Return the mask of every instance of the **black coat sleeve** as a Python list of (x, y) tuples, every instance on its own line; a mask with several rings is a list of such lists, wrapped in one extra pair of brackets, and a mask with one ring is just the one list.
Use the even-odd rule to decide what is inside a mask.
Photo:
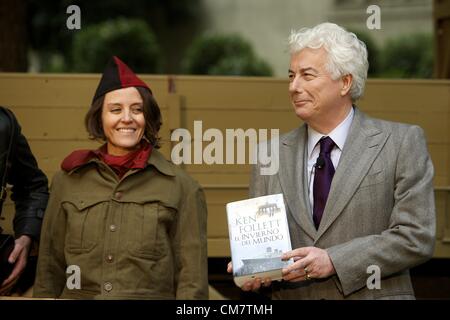
[(20, 126), (14, 117), (16, 133), (10, 156), (11, 161), (11, 166), (8, 171), (7, 180), (8, 184), (12, 185), (12, 191), (11, 198), (15, 204), (15, 214), (13, 222), (15, 234), (16, 238), (22, 235), (28, 235), (35, 240), (39, 240), (42, 221), (49, 195), (48, 190), (48, 181), (46, 176), (38, 167), (37, 162), (31, 151), (28, 143), (25, 137), (21, 132)]

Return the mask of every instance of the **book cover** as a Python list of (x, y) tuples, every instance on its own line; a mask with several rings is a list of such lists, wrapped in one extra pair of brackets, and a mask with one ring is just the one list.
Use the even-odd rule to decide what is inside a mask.
[(292, 259), (288, 261), (282, 261), (281, 256), (283, 253), (291, 250), (291, 244), (285, 206), (282, 194), (275, 194), (228, 203), (226, 207), (233, 268), (233, 274), (236, 283), (240, 286), (246, 281), (256, 277), (265, 278), (269, 277), (273, 280), (278, 280), (282, 278), (281, 269), (292, 263)]

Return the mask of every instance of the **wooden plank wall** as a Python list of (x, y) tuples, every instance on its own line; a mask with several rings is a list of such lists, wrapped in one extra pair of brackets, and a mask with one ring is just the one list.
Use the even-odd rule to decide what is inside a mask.
[[(163, 113), (163, 126), (161, 132), (163, 143), (162, 151), (169, 159), (171, 149), (176, 143), (170, 141), (170, 132), (178, 127), (187, 128), (192, 134), (194, 121), (202, 120), (203, 132), (209, 128), (217, 128), (225, 135), (225, 129), (279, 129), (281, 134), (289, 131), (300, 124), (291, 108), (287, 92), (287, 80), (271, 78), (178, 76), (154, 76), (142, 75), (143, 80), (150, 85)], [(16, 114), (20, 122), (41, 167), (51, 179), (65, 155), (76, 149), (97, 147), (99, 143), (88, 140), (83, 121), (100, 76), (91, 74), (81, 75), (65, 75), (0, 73), (0, 105), (10, 107)], [(424, 128), (428, 141), (429, 148), (435, 167), (436, 202), (438, 209), (438, 242), (434, 257), (450, 257), (450, 191), (445, 187), (450, 185), (450, 81), (402, 80), (368, 80), (365, 96), (358, 104), (361, 109), (371, 115), (388, 120), (417, 124)], [(226, 226), (225, 203), (247, 197), (249, 165), (221, 165), (191, 164), (182, 166), (205, 188), (208, 205), (208, 252), (210, 257), (229, 257), (228, 231)], [(5, 207), (6, 220), (2, 223), (9, 231), (13, 208), (9, 201)]]

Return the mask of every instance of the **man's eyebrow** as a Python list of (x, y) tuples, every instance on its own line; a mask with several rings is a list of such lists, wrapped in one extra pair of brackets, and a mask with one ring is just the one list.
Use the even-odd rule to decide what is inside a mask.
[[(316, 68), (311, 67), (307, 67), (305, 68), (301, 68), (299, 69), (300, 73), (303, 73), (308, 71), (312, 71), (316, 73), (318, 73), (318, 70), (314, 69)], [(293, 70), (289, 69), (288, 72), (289, 73), (296, 73)]]
[(302, 68), (301, 67), (300, 72), (303, 73), (307, 71), (312, 71), (316, 73), (318, 73), (318, 72), (315, 68), (309, 67), (305, 67), (307, 68)]

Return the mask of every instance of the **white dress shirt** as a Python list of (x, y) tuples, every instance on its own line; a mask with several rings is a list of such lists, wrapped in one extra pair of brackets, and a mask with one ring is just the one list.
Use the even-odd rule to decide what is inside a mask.
[[(313, 168), (316, 162), (320, 152), (320, 143), (318, 143), (321, 138), (326, 136), (308, 126), (308, 161), (307, 166), (309, 189), (309, 197), (311, 208), (313, 208), (313, 190), (315, 171)], [(330, 156), (335, 169), (337, 168), (345, 142), (353, 119), (354, 113), (353, 106), (346, 118), (334, 129), (327, 135), (334, 141), (335, 145), (332, 150)]]

